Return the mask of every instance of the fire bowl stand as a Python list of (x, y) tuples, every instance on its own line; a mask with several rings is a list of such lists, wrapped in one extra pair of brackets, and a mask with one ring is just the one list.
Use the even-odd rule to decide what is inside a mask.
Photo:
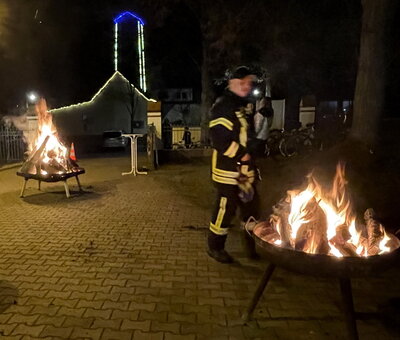
[(18, 173), (16, 174), (25, 178), (24, 179), (24, 180), (20, 195), (21, 198), (23, 198), (27, 183), (29, 179), (34, 179), (38, 181), (38, 190), (41, 190), (41, 182), (57, 182), (61, 181), (63, 182), (66, 195), (67, 198), (70, 198), (70, 193), (69, 188), (67, 183), (67, 179), (71, 177), (75, 177), (76, 178), (79, 189), (79, 191), (82, 191), (82, 189), (78, 176), (79, 175), (85, 172), (82, 169), (81, 171), (69, 174), (63, 175), (59, 177), (43, 177), (36, 175), (29, 175)]
[[(343, 306), (343, 307), (348, 335), (348, 338), (352, 340), (358, 340), (358, 335), (356, 321), (356, 317), (354, 309), (352, 293), (351, 282), (350, 278), (339, 277), (339, 280)], [(265, 271), (249, 305), (246, 312), (242, 315), (242, 319), (246, 322), (250, 320), (253, 312), (261, 297), (268, 283), (271, 278), (276, 266), (275, 264), (269, 264)]]

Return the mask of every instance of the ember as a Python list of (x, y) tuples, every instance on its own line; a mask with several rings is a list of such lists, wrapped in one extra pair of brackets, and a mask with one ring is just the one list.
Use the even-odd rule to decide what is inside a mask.
[(264, 241), (280, 247), (288, 248), (313, 254), (324, 254), (338, 257), (349, 256), (355, 257), (377, 255), (393, 251), (400, 246), (399, 239), (386, 231), (382, 224), (378, 222), (373, 209), (367, 209), (364, 215), (364, 223), (357, 223), (346, 188), (346, 182), (344, 174), (344, 164), (338, 163), (336, 173), (331, 190), (325, 191), (312, 174), (308, 175), (308, 186), (304, 191), (292, 190), (287, 192), (287, 197), (273, 207), (273, 212), (268, 221), (261, 222), (254, 228), (254, 234)]
[(27, 180), (34, 179), (39, 181), (39, 190), (41, 181), (48, 182), (52, 182), (63, 181), (65, 186), (66, 196), (69, 197), (69, 190), (65, 180), (71, 177), (76, 177), (80, 191), (81, 188), (78, 176), (86, 171), (77, 164), (70, 156), (70, 150), (63, 145), (58, 138), (56, 128), (52, 121), (52, 116), (47, 110), (46, 100), (40, 99), (36, 107), (36, 113), (38, 117), (38, 126), (37, 137), (34, 143), (29, 146), (29, 156), (22, 166), (17, 175), (24, 177), (25, 181), (21, 193), (22, 198), (25, 189)]

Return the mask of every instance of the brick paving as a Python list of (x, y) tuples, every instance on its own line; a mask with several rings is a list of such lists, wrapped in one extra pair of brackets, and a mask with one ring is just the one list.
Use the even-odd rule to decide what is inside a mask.
[[(200, 188), (200, 195), (211, 187), (207, 180), (208, 165), (192, 165), (166, 166), (146, 176), (120, 176), (121, 172), (129, 169), (129, 162), (124, 157), (81, 161), (88, 173), (80, 177), (86, 193), (80, 194), (73, 190), (71, 198), (66, 200), (62, 185), (56, 184), (43, 184), (41, 193), (36, 190), (34, 181), (28, 186), (26, 199), (19, 199), (21, 180), (15, 174), (16, 169), (0, 170), (0, 339), (153, 339), (166, 340), (231, 339), (346, 339), (345, 326), (341, 309), (338, 283), (331, 280), (294, 275), (283, 270), (277, 270), (258, 305), (252, 321), (244, 325), (240, 318), (249, 303), (267, 262), (250, 262), (244, 258), (237, 233), (233, 232), (227, 246), (238, 262), (232, 265), (218, 264), (205, 255), (205, 229), (209, 216), (208, 202), (197, 204), (199, 198), (190, 189), (189, 176), (202, 174), (205, 188)], [(354, 280), (353, 285), (356, 309), (370, 313), (357, 323), (361, 339), (395, 339), (400, 334), (373, 315), (386, 306), (391, 299), (399, 297), (399, 272), (394, 270), (367, 281)], [(70, 186), (76, 189), (72, 178)], [(187, 194), (178, 195), (185, 189)]]

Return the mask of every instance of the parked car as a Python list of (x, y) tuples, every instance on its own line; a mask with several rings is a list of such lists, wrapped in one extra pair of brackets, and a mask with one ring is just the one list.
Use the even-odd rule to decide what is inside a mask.
[(129, 138), (125, 137), (122, 136), (123, 132), (124, 131), (116, 130), (108, 130), (110, 131), (105, 131), (103, 134), (103, 147), (106, 148), (123, 148), (127, 147), (129, 142)]

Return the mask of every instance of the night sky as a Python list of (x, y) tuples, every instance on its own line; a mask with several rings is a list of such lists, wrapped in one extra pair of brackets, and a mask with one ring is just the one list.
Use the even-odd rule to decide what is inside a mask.
[[(0, 106), (1, 114), (24, 102), (26, 91), (36, 90), (46, 97), (53, 108), (90, 99), (114, 72), (113, 57), (114, 32), (113, 19), (122, 12), (131, 11), (143, 18), (146, 23), (145, 28), (147, 75), (150, 95), (157, 98), (164, 89), (176, 87), (190, 87), (200, 94), (201, 83), (202, 43), (200, 26), (194, 15), (182, 4), (167, 6), (149, 6), (153, 1), (56, 0), (30, 0), (24, 1), (0, 0)], [(286, 84), (299, 78), (299, 74), (292, 74), (290, 70), (302, 70), (302, 58), (306, 61), (310, 57), (302, 52), (303, 45), (321, 42), (309, 54), (322, 66), (321, 73), (312, 77), (321, 79), (321, 84), (313, 85), (317, 89), (325, 89), (330, 96), (352, 97), (354, 88), (357, 60), (359, 26), (361, 21), (360, 2), (355, 0), (348, 1), (347, 9), (335, 1), (312, 1), (313, 5), (302, 14), (309, 21), (297, 23), (293, 18), (294, 28), (282, 33), (282, 39), (286, 39), (293, 50), (284, 52), (289, 56), (287, 60), (282, 58), (282, 65), (277, 64), (261, 65), (269, 67), (273, 65), (274, 71), (283, 65), (288, 71), (285, 76), (276, 71), (275, 92), (281, 96), (287, 95)], [(398, 44), (400, 33), (399, 25), (392, 25), (387, 45), (389, 83), (387, 88), (388, 110), (391, 114), (400, 111), (400, 106), (396, 100), (400, 76), (399, 68), (400, 56)], [(137, 85), (137, 67), (135, 22), (129, 21), (121, 26), (120, 71), (133, 83)], [(263, 21), (254, 20), (243, 24), (253, 28), (256, 32), (265, 30), (266, 34), (281, 29), (275, 27), (279, 19), (273, 7)], [(267, 42), (265, 46), (265, 60), (272, 60), (280, 51)], [(254, 48), (257, 44), (250, 35), (247, 61), (253, 56), (257, 63), (260, 59)], [(217, 71), (222, 75), (227, 66), (221, 64)], [(313, 29), (306, 34), (300, 31), (308, 25)], [(307, 81), (303, 81), (303, 91), (310, 91)], [(160, 14), (166, 8), (167, 15)], [(222, 12), (219, 20), (225, 20)]]
[[(149, 95), (156, 95), (162, 87), (190, 87), (199, 90), (200, 84), (199, 56), (201, 55), (201, 45), (198, 32), (193, 32), (193, 28), (185, 28), (185, 18), (178, 20), (166, 17), (162, 27), (143, 14), (146, 12), (130, 1), (88, 1), (51, 1), (47, 0), (27, 1), (17, 1), (0, 0), (0, 19), (2, 24), (1, 35), (6, 38), (0, 56), (4, 58), (0, 71), (2, 82), (2, 110), (24, 101), (26, 92), (36, 90), (47, 98), (52, 107), (89, 100), (114, 72), (114, 26), (113, 19), (123, 12), (130, 11), (143, 18), (145, 22), (145, 44), (148, 84), (150, 84)], [(129, 19), (120, 24), (119, 47), (119, 69), (133, 84), (138, 85), (138, 67), (136, 21)]]

